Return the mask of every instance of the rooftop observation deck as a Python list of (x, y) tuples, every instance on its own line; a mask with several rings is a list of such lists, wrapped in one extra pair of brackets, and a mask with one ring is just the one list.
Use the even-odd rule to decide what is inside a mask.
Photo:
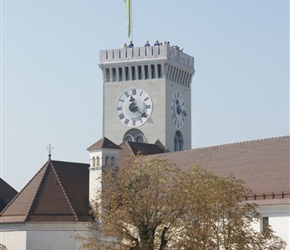
[(100, 60), (99, 67), (103, 68), (110, 65), (116, 65), (125, 63), (130, 64), (139, 63), (146, 63), (150, 62), (155, 63), (165, 63), (171, 64), (184, 69), (190, 73), (194, 75), (194, 58), (187, 54), (182, 51), (170, 46), (166, 45), (159, 45), (161, 46), (138, 47), (130, 48), (126, 48), (106, 50), (100, 50)]

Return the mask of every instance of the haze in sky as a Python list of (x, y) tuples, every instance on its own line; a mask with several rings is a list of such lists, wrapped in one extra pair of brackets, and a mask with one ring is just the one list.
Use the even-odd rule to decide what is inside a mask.
[[(124, 43), (129, 41), (127, 35), (126, 8), (123, 0), (57, 0), (48, 1), (26, 0), (1, 1), (1, 177), (19, 192), (44, 164), (48, 159), (47, 147), (50, 142), (53, 146), (52, 159), (56, 160), (89, 163), (89, 154), (86, 149), (102, 137), (102, 104), (103, 78), (98, 66), (99, 58), (99, 50), (122, 48)], [(143, 1), (133, 0), (133, 40), (135, 47), (144, 45), (147, 40), (152, 44), (157, 40), (161, 41), (165, 40), (184, 49), (184, 52), (195, 58), (195, 73), (192, 83), (192, 147), (196, 148), (289, 135), (289, 0), (210, 0), (206, 1), (192, 0), (151, 0)]]

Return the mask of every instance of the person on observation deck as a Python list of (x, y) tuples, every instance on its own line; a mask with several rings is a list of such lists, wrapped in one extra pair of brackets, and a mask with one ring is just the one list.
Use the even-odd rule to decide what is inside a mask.
[(145, 47), (151, 46), (150, 45), (149, 41), (147, 41), (144, 46)]
[(134, 46), (133, 42), (131, 40), (130, 43), (128, 46), (129, 48), (133, 48)]

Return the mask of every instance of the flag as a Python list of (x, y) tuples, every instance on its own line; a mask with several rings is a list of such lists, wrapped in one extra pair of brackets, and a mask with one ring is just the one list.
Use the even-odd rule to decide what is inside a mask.
[(124, 0), (125, 4), (126, 2), (127, 16), (127, 22), (128, 36), (130, 39), (131, 29), (131, 0)]

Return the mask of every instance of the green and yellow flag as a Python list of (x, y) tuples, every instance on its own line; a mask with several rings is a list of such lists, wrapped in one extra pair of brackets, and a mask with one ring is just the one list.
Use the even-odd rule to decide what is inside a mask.
[(131, 31), (131, 0), (124, 0), (125, 4), (126, 2), (127, 16), (127, 24), (128, 32), (128, 36), (130, 39)]

